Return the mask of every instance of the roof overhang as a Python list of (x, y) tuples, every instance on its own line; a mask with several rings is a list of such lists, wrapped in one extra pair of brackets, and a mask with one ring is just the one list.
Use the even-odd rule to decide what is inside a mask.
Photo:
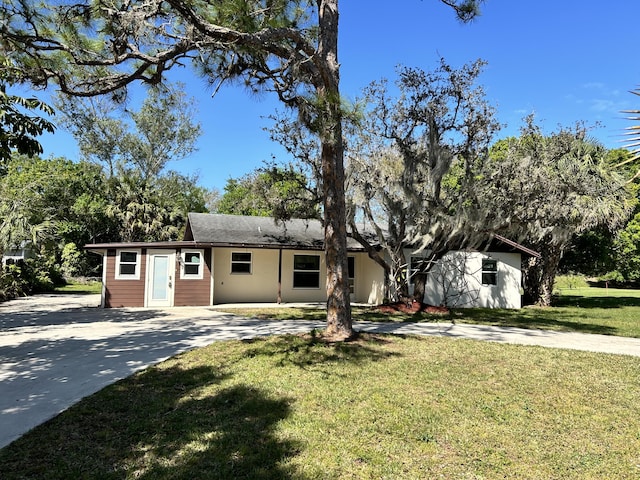
[(88, 244), (84, 246), (84, 249), (90, 252), (100, 254), (104, 254), (105, 251), (111, 249), (136, 249), (151, 248), (162, 249), (191, 248), (205, 248), (211, 245), (190, 241), (169, 241), (165, 242), (120, 242), (108, 243)]
[[(287, 250), (297, 250), (324, 251), (324, 245), (286, 244), (239, 243), (237, 242), (205, 242), (183, 241), (171, 241), (167, 242), (124, 242), (93, 244), (84, 245), (84, 249), (90, 252), (103, 255), (106, 250), (113, 249), (161, 249), (210, 248), (214, 247), (229, 248), (249, 248), (264, 249)], [(362, 247), (351, 247), (346, 250), (352, 252), (363, 252), (366, 250)]]

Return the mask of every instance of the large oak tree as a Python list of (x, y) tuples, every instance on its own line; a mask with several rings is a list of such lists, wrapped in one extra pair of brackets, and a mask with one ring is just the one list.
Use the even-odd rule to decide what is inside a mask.
[[(478, 169), (486, 159), (490, 141), (500, 126), (494, 117), (494, 109), (485, 101), (483, 88), (475, 84), (485, 62), (475, 61), (455, 70), (441, 58), (440, 64), (432, 71), (403, 67), (398, 69), (397, 97), (391, 96), (386, 80), (372, 83), (364, 92), (367, 105), (363, 126), (351, 140), (348, 156), (350, 195), (350, 226), (352, 234), (384, 269), (391, 283), (390, 298), (408, 298), (410, 280), (415, 286), (414, 295), (416, 300), (423, 301), (425, 275), (448, 251), (475, 247), (487, 241), (493, 226), (486, 221), (486, 212), (476, 200), (474, 181)], [(421, 260), (409, 269), (405, 251), (411, 247)], [(375, 233), (372, 242), (360, 227), (360, 217)], [(408, 270), (416, 271), (415, 278), (408, 279)]]
[[(215, 85), (229, 78), (241, 78), (250, 88), (274, 91), (285, 105), (295, 109), (303, 120), (320, 137), (327, 269), (327, 335), (336, 338), (348, 338), (353, 334), (350, 311), (346, 243), (342, 118), (339, 83), (338, 40), (338, 0), (231, 0), (221, 1), (191, 0), (109, 0), (62, 2), (39, 2), (8, 0), (1, 6), (3, 48), (19, 60), (32, 84), (44, 86), (53, 80), (65, 94), (80, 96), (107, 94), (119, 95), (132, 82), (160, 83), (169, 69), (189, 63)], [(467, 21), (477, 16), (479, 0), (440, 0), (454, 9), (459, 19)]]
[(502, 224), (501, 232), (524, 243), (541, 254), (541, 259), (533, 259), (525, 272), (525, 298), (546, 307), (551, 304), (553, 285), (560, 261), (571, 241), (576, 235), (598, 227), (614, 231), (622, 226), (635, 206), (634, 192), (621, 174), (612, 168), (607, 156), (607, 150), (600, 144), (587, 136), (585, 127), (579, 123), (574, 127), (564, 127), (545, 136), (530, 115), (522, 129), (520, 137), (503, 140), (494, 145), (491, 153), (492, 161), (485, 163), (476, 187), (491, 213), (490, 222)]

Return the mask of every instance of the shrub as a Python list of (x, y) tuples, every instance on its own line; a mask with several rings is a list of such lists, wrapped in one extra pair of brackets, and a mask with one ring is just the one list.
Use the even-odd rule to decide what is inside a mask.
[(64, 247), (61, 254), (62, 260), (62, 272), (65, 278), (69, 278), (82, 276), (86, 276), (89, 271), (89, 267), (86, 253), (78, 249), (75, 243), (67, 243)]
[(30, 286), (25, 274), (24, 262), (20, 262), (3, 266), (0, 272), (0, 301), (5, 301), (20, 296), (24, 296), (30, 294)]
[(64, 280), (59, 270), (51, 259), (41, 256), (33, 259), (21, 260), (8, 264), (2, 268), (0, 275), (0, 301), (4, 301), (21, 296), (52, 291), (57, 286), (65, 284)]

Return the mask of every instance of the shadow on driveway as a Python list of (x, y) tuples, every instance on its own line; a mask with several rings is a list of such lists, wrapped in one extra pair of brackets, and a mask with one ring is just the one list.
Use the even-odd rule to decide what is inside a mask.
[(0, 447), (6, 445), (30, 429), (47, 420), (81, 399), (122, 378), (184, 351), (220, 340), (251, 338), (256, 336), (298, 331), (307, 331), (318, 326), (314, 323), (304, 322), (273, 323), (247, 319), (202, 308), (180, 308), (168, 310), (142, 309), (104, 309), (87, 307), (86, 302), (64, 295), (62, 299), (54, 296), (37, 296), (10, 302), (0, 305)]

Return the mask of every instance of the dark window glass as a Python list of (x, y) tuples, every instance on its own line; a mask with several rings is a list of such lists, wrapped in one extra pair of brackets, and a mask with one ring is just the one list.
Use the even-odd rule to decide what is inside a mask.
[(319, 271), (320, 267), (320, 257), (316, 255), (294, 255), (294, 270), (315, 270)]
[(319, 272), (294, 272), (294, 288), (319, 288)]
[(232, 263), (232, 270), (231, 268), (232, 273), (251, 273), (251, 264), (249, 263)]
[(199, 265), (197, 264), (185, 264), (184, 271), (185, 275), (199, 275)]
[(201, 256), (200, 252), (184, 252), (184, 269), (183, 274), (186, 276), (194, 276), (199, 277), (201, 272), (200, 269)]
[(125, 264), (121, 263), (120, 266), (120, 275), (135, 275), (136, 271), (136, 264), (129, 264), (125, 263)]
[(319, 288), (320, 278), (320, 256), (316, 255), (294, 255), (294, 267), (293, 288)]
[(232, 252), (231, 267), (231, 273), (251, 274), (252, 252)]
[(136, 269), (138, 256), (137, 252), (128, 252), (124, 251), (120, 252), (119, 275), (136, 275)]
[(198, 252), (187, 252), (185, 255), (185, 263), (190, 264), (199, 264), (200, 262), (200, 253)]
[(232, 255), (232, 262), (251, 262), (251, 252), (233, 252)]
[(120, 262), (125, 263), (136, 263), (137, 259), (137, 252), (121, 252), (120, 255)]
[(497, 285), (497, 260), (482, 260), (482, 285)]

